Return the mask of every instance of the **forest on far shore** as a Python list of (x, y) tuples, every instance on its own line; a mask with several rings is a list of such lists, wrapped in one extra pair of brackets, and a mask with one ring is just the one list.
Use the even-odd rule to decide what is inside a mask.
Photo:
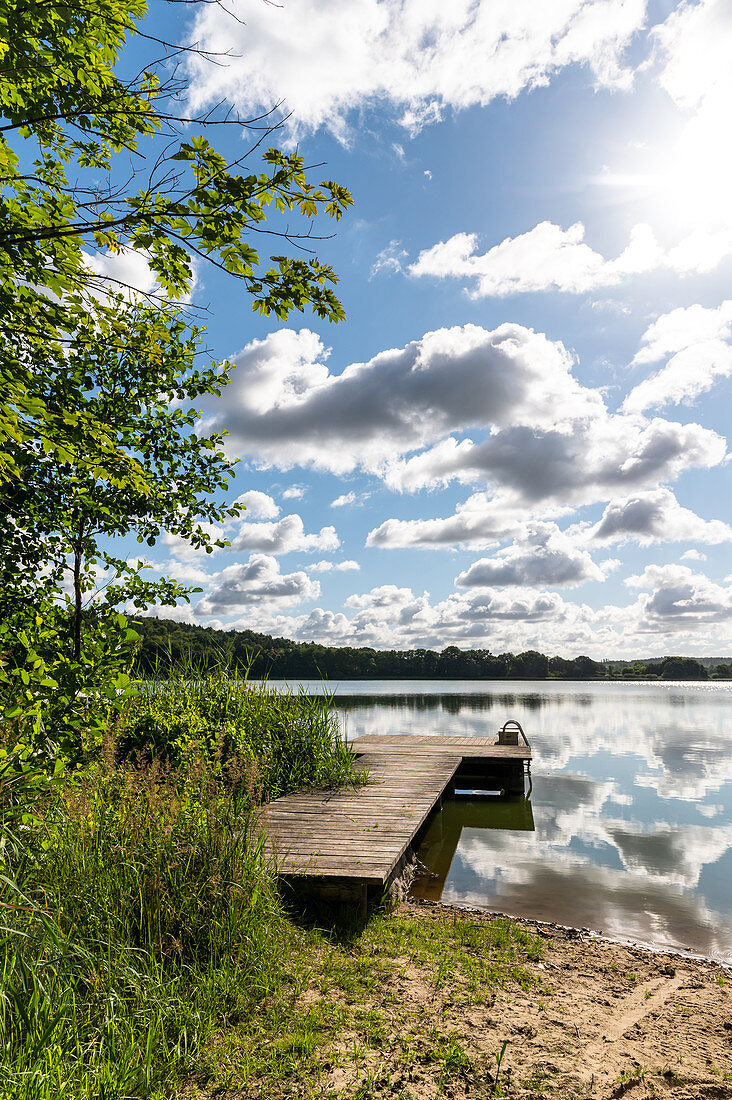
[(367, 647), (332, 647), (247, 631), (223, 630), (143, 616), (131, 623), (141, 639), (135, 662), (136, 673), (145, 676), (159, 674), (171, 662), (190, 661), (193, 666), (204, 671), (221, 662), (222, 658), (238, 669), (248, 668), (251, 678), (360, 679), (501, 679), (634, 680), (639, 679), (684, 680), (732, 679), (732, 661), (671, 655), (658, 660), (596, 661), (583, 654), (571, 659), (543, 654), (535, 650), (494, 655), (486, 649), (464, 650), (452, 645), (439, 652), (426, 649), (402, 650), (377, 650)]

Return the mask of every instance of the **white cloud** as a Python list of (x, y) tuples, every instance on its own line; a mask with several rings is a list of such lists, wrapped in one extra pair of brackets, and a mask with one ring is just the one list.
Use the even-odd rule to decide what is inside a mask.
[(414, 600), (411, 588), (401, 587), (391, 584), (385, 584), (372, 589), (367, 593), (359, 595), (353, 595), (347, 598), (344, 605), (350, 608), (377, 610), (390, 609), (397, 607), (402, 607)]
[(623, 408), (629, 412), (639, 412), (651, 407), (692, 400), (710, 389), (717, 378), (730, 376), (732, 372), (732, 300), (726, 300), (716, 309), (705, 308), (698, 304), (674, 310), (658, 318), (643, 334), (641, 347), (634, 357), (633, 365), (651, 363), (670, 356), (664, 367), (638, 384), (625, 399)]
[(112, 293), (122, 293), (127, 297), (137, 297), (141, 294), (151, 294), (159, 290), (155, 273), (150, 270), (147, 256), (143, 252), (130, 248), (124, 248), (120, 251), (91, 254), (83, 253), (84, 264), (99, 278), (99, 285)]
[(397, 240), (392, 240), (387, 246), (378, 253), (374, 262), (370, 270), (369, 279), (381, 273), (394, 274), (400, 273), (403, 270), (404, 262), (407, 258), (408, 254), (401, 246), (401, 242)]
[(680, 560), (700, 561), (706, 561), (708, 556), (695, 548), (691, 548), (680, 555)]
[(283, 606), (317, 598), (320, 592), (319, 583), (310, 579), (304, 570), (282, 575), (276, 558), (262, 554), (252, 554), (247, 563), (235, 563), (222, 570), (212, 578), (212, 587), (196, 608), (197, 615), (207, 616), (217, 613), (226, 615), (244, 606), (273, 605)]
[(340, 540), (333, 526), (323, 527), (318, 534), (305, 534), (303, 520), (298, 514), (290, 514), (275, 522), (245, 522), (241, 524), (238, 534), (231, 537), (231, 551), (253, 550), (275, 555), (299, 551), (319, 550), (326, 552), (338, 549)]
[[(89, 253), (82, 251), (82, 259), (85, 266), (92, 274), (90, 286), (95, 297), (104, 298), (110, 295), (121, 295), (128, 302), (139, 301), (144, 298), (165, 299), (169, 297), (159, 283), (157, 274), (149, 266), (149, 255), (145, 251), (123, 246), (119, 251)], [(189, 255), (191, 274), (191, 287), (183, 297), (176, 300), (181, 304), (189, 303), (197, 284), (201, 261), (195, 255)]]
[(722, 225), (732, 229), (732, 158), (726, 136), (729, 125), (729, 105), (732, 100), (732, 20), (727, 0), (703, 0), (697, 3), (681, 2), (662, 24), (653, 29), (656, 59), (662, 66), (657, 79), (681, 110), (690, 115), (681, 133), (669, 172), (671, 192), (678, 206), (692, 211), (697, 225)]
[(602, 543), (620, 543), (631, 539), (643, 546), (665, 541), (692, 541), (714, 544), (732, 540), (732, 527), (718, 520), (704, 521), (692, 511), (681, 506), (672, 492), (664, 487), (611, 501), (607, 506), (599, 522), (585, 532), (587, 540)]
[(246, 509), (243, 518), (250, 519), (270, 520), (279, 517), (280, 509), (272, 497), (265, 493), (255, 490), (250, 490), (237, 497), (235, 503), (243, 505)]
[(419, 520), (388, 519), (367, 534), (366, 546), (397, 548), (410, 547), (434, 548), (457, 546), (476, 549), (485, 548), (509, 537), (514, 537), (522, 530), (526, 517), (525, 505), (515, 497), (501, 495), (491, 498), (485, 493), (476, 493), (459, 505), (452, 516)]
[(348, 506), (357, 502), (359, 498), (358, 494), (354, 491), (350, 491), (347, 493), (339, 496), (330, 502), (330, 507), (336, 508)]
[(614, 494), (671, 480), (687, 467), (716, 465), (726, 457), (725, 441), (715, 433), (696, 424), (684, 425), (656, 418), (650, 421), (626, 416), (601, 415), (596, 418), (579, 418), (566, 430), (533, 428), (525, 423), (493, 433), (481, 443), (450, 437), (410, 459), (392, 461), (385, 471), (385, 481), (390, 487), (401, 490), (414, 490), (457, 480), (464, 483), (486, 480), (534, 511), (538, 504), (579, 505), (607, 499)]
[(255, 609), (238, 625), (304, 640), (312, 640), (334, 645), (342, 644), (383, 648), (427, 647), (440, 649), (451, 643), (465, 647), (488, 646), (495, 652), (543, 647), (551, 652), (556, 638), (570, 636), (570, 650), (575, 643), (583, 651), (588, 651), (588, 635), (596, 628), (596, 614), (586, 607), (567, 603), (556, 593), (528, 593), (519, 589), (494, 590), (456, 594), (433, 605), (427, 593), (418, 596), (409, 588), (384, 585), (350, 598), (346, 606), (353, 614), (337, 613), (318, 607), (301, 615), (289, 616), (270, 611), (259, 613)]
[(588, 64), (598, 85), (628, 87), (633, 77), (623, 63), (624, 50), (645, 21), (645, 0), (565, 0), (537, 6), (535, 0), (498, 0), (488, 5), (459, 0), (443, 5), (428, 0), (353, 0), (346, 7), (335, 0), (308, 0), (276, 7), (246, 0), (233, 0), (232, 5), (207, 5), (197, 12), (190, 35), (202, 51), (226, 55), (226, 64), (215, 66), (195, 54), (190, 62), (193, 110), (226, 98), (246, 115), (282, 102), (291, 116), (288, 126), (293, 137), (324, 125), (342, 141), (350, 137), (349, 117), (353, 111), (377, 103), (390, 109), (410, 134), (441, 118), (445, 109), (485, 105), (498, 96), (513, 98), (523, 90), (546, 84), (555, 73), (572, 64)]
[(519, 325), (505, 324), (492, 331), (473, 325), (435, 330), (401, 348), (382, 351), (367, 362), (350, 364), (339, 375), (331, 374), (324, 362), (329, 357), (318, 336), (308, 330), (279, 329), (264, 340), (255, 340), (233, 358), (234, 367), (225, 405), (219, 401), (213, 424), (229, 429), (228, 447), (274, 465), (308, 464), (338, 473), (348, 472), (359, 465), (376, 473), (392, 455), (415, 449), (457, 428), (514, 422), (517, 415), (540, 427), (562, 425), (574, 418), (599, 414), (603, 407), (601, 394), (581, 386), (571, 374), (572, 359), (562, 345)]
[[(317, 600), (320, 585), (303, 571), (282, 575), (276, 559), (255, 553), (246, 564), (237, 563), (208, 578), (209, 591), (193, 610), (181, 608), (163, 614), (225, 628), (246, 628), (302, 640), (380, 648), (443, 648), (447, 645), (517, 652), (528, 648), (574, 656), (582, 652), (594, 657), (627, 656), (629, 652), (709, 652), (709, 625), (723, 648), (732, 643), (732, 581), (718, 584), (682, 565), (649, 566), (642, 575), (630, 578), (628, 584), (639, 591), (636, 600), (627, 606), (607, 605), (596, 609), (563, 599), (556, 591), (536, 591), (525, 585), (510, 585), (504, 588), (462, 588), (434, 603), (427, 592), (415, 594), (412, 589), (388, 584), (349, 597), (342, 613), (315, 606), (297, 614), (285, 611), (290, 605)], [(514, 558), (514, 577), (520, 575)]]
[(698, 304), (683, 308), (679, 308), (662, 315), (648, 327), (641, 338), (642, 347), (634, 356), (633, 365), (652, 363), (693, 346), (717, 340), (727, 340), (732, 338), (732, 300), (724, 300), (718, 308), (705, 308)]
[[(506, 508), (564, 506), (594, 502), (668, 481), (686, 468), (718, 464), (725, 456), (724, 439), (699, 425), (608, 413), (601, 392), (581, 385), (572, 373), (573, 360), (563, 345), (518, 324), (505, 324), (490, 332), (473, 324), (430, 332), (400, 349), (383, 350), (367, 362), (351, 364), (339, 374), (330, 373), (324, 362), (328, 355), (315, 333), (282, 329), (263, 340), (254, 341), (236, 356), (231, 385), (207, 425), (229, 430), (227, 446), (265, 466), (310, 466), (343, 475), (359, 467), (401, 492), (455, 481), (482, 482), (503, 495)], [(481, 438), (459, 437), (475, 430)]]
[(703, 574), (695, 573), (687, 566), (671, 564), (667, 565), (648, 565), (642, 574), (629, 577), (625, 582), (629, 587), (650, 590), (650, 595), (641, 597), (639, 611), (649, 628), (664, 630), (672, 630), (684, 625), (697, 629), (710, 624), (732, 620), (732, 588), (729, 584), (718, 585)]
[(584, 242), (585, 226), (577, 221), (566, 230), (546, 220), (521, 235), (507, 238), (484, 253), (478, 253), (478, 234), (462, 232), (423, 251), (407, 270), (412, 276), (451, 277), (471, 281), (471, 298), (498, 297), (519, 293), (554, 291), (579, 294), (618, 285), (629, 276), (666, 268), (672, 269), (681, 274), (710, 270), (732, 251), (732, 235), (727, 233), (699, 234), (685, 238), (667, 253), (661, 248), (648, 225), (638, 224), (632, 228), (628, 245), (617, 258), (609, 260)]
[(307, 491), (307, 486), (299, 485), (293, 485), (284, 490), (281, 497), (285, 500), (292, 499), (302, 499), (305, 495)]
[(319, 573), (335, 571), (335, 572), (360, 571), (360, 566), (358, 562), (349, 559), (338, 562), (333, 562), (326, 560), (322, 560), (306, 567), (309, 573)]
[[(165, 531), (162, 536), (162, 544), (168, 548), (171, 554), (178, 560), (192, 563), (200, 561), (208, 556), (206, 550), (201, 548), (195, 548), (190, 541), (170, 532)], [(207, 522), (200, 522), (195, 526), (213, 541), (225, 538), (225, 533), (223, 527)]]
[(613, 560), (597, 565), (587, 551), (580, 548), (553, 523), (536, 523), (528, 525), (524, 533), (510, 546), (500, 551), (490, 558), (481, 558), (455, 578), (456, 586), (470, 588), (521, 587), (526, 586), (535, 588), (558, 587), (575, 587), (589, 581), (603, 581), (610, 570), (619, 564)]

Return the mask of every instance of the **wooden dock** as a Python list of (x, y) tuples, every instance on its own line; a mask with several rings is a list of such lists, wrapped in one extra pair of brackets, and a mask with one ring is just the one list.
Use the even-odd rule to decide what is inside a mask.
[(352, 743), (360, 766), (368, 769), (369, 779), (364, 787), (333, 791), (308, 791), (285, 796), (262, 808), (266, 851), (276, 859), (281, 877), (295, 887), (314, 890), (321, 895), (366, 900), (368, 892), (382, 892), (402, 870), (431, 812), (440, 806), (443, 796), (451, 792), (459, 775), (490, 775), (499, 773), (508, 777), (513, 789), (523, 789), (523, 779), (532, 758), (529, 746), (500, 745), (490, 738), (473, 738), (370, 735)]

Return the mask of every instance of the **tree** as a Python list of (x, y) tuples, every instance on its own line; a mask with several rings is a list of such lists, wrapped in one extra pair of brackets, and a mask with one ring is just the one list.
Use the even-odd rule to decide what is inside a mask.
[[(207, 523), (232, 512), (212, 504), (208, 495), (224, 484), (229, 471), (216, 438), (196, 440), (189, 413), (167, 409), (158, 371), (174, 396), (211, 392), (226, 379), (214, 366), (194, 377), (191, 372), (196, 333), (186, 337), (176, 303), (191, 291), (194, 256), (211, 262), (240, 282), (255, 311), (280, 318), (306, 308), (335, 323), (345, 316), (334, 289), (338, 277), (305, 247), (312, 239), (311, 221), (319, 212), (337, 220), (353, 201), (344, 187), (329, 180), (314, 183), (301, 155), (263, 147), (273, 128), (264, 120), (242, 120), (218, 111), (194, 120), (180, 114), (186, 85), (171, 64), (180, 47), (145, 35), (140, 26), (147, 10), (143, 0), (40, 0), (6, 0), (0, 11), (0, 509), (1, 615), (13, 613), (12, 630), (6, 618), (0, 651), (0, 710), (18, 726), (25, 713), (39, 729), (41, 701), (62, 694), (77, 732), (90, 697), (93, 669), (115, 686), (123, 648), (113, 638), (86, 667), (81, 650), (81, 608), (96, 564), (114, 571), (106, 604), (131, 594), (143, 605), (148, 598), (173, 598), (184, 591), (171, 580), (151, 586), (136, 567), (104, 551), (100, 539), (132, 528), (144, 542), (154, 542), (164, 528), (204, 546), (208, 537), (193, 515)], [(158, 290), (147, 298), (148, 313), (120, 309), (119, 284), (94, 272), (94, 253), (109, 257), (129, 248), (142, 253), (157, 280)], [(218, 125), (249, 126), (254, 138), (244, 156), (229, 164), (203, 133)], [(71, 565), (74, 645), (70, 662), (60, 659), (61, 634), (56, 606), (61, 575)], [(119, 76), (122, 48), (133, 37), (155, 43), (159, 56), (130, 77)], [(279, 237), (300, 248), (299, 256), (261, 256), (252, 240)], [(276, 218), (302, 215), (307, 229), (299, 235)], [(176, 475), (175, 489), (166, 495), (162, 484)]]
[[(309, 306), (320, 316), (336, 322), (345, 315), (333, 288), (337, 280), (333, 270), (313, 256), (294, 259), (274, 254), (266, 265), (250, 239), (256, 234), (278, 235), (275, 227), (265, 225), (268, 209), (312, 219), (320, 211), (337, 220), (353, 200), (345, 188), (329, 180), (313, 185), (300, 155), (267, 149), (260, 171), (243, 171), (247, 159), (256, 155), (272, 128), (251, 119), (257, 139), (236, 163), (228, 163), (198, 130), (218, 125), (246, 125), (246, 120), (212, 114), (192, 120), (177, 113), (186, 84), (165, 68), (179, 47), (157, 40), (162, 52), (157, 62), (124, 80), (116, 70), (125, 41), (136, 35), (147, 8), (141, 0), (98, 0), (94, 5), (56, 0), (31, 5), (24, 0), (7, 0), (0, 12), (0, 255), (0, 481), (18, 475), (17, 454), (27, 439), (43, 438), (46, 448), (63, 456), (73, 450), (86, 464), (111, 463), (111, 472), (144, 483), (144, 466), (130, 458), (122, 468), (103, 424), (80, 408), (73, 424), (45, 404), (45, 376), (36, 367), (37, 354), (51, 343), (59, 349), (91, 310), (111, 338), (120, 338), (113, 310), (99, 298), (100, 280), (89, 263), (89, 252), (142, 249), (162, 289), (156, 305), (186, 295), (191, 288), (193, 255), (207, 259), (242, 282), (255, 310), (281, 318)], [(118, 182), (122, 152), (140, 165)], [(289, 241), (299, 238), (284, 227), (279, 233)]]
[(221, 434), (202, 435), (196, 429), (200, 413), (189, 403), (204, 395), (218, 394), (229, 378), (227, 370), (214, 362), (204, 369), (195, 366), (199, 333), (179, 318), (166, 317), (148, 306), (118, 301), (127, 339), (123, 346), (106, 341), (92, 317), (74, 331), (62, 363), (43, 363), (44, 374), (54, 385), (45, 398), (48, 410), (73, 416), (79, 408), (104, 426), (119, 456), (144, 456), (145, 484), (141, 489), (131, 480), (122, 494), (111, 478), (74, 455), (61, 459), (55, 452), (46, 452), (37, 441), (18, 456), (21, 476), (9, 484), (6, 497), (16, 537), (23, 540), (23, 571), (15, 572), (5, 564), (0, 614), (37, 600), (40, 569), (48, 592), (62, 591), (64, 575), (70, 575), (73, 657), (80, 660), (83, 602), (98, 587), (96, 573), (101, 569), (104, 575), (102, 607), (112, 608), (130, 598), (143, 610), (151, 602), (173, 603), (190, 592), (173, 580), (145, 580), (145, 561), (126, 561), (103, 541), (134, 532), (138, 542), (152, 547), (164, 531), (209, 551), (226, 541), (211, 534), (210, 526), (240, 513), (240, 507), (220, 504), (214, 495), (225, 488), (234, 468), (223, 452)]
[(709, 679), (707, 670), (700, 662), (693, 658), (678, 656), (666, 656), (661, 663), (660, 670), (660, 678), (666, 680), (705, 680)]

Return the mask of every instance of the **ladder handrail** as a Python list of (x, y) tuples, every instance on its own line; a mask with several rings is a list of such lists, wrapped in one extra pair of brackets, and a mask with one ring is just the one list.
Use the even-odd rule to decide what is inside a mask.
[(529, 750), (531, 746), (519, 721), (514, 719), (509, 719), (504, 722), (504, 724), (499, 731), (499, 741), (502, 733), (509, 727), (516, 727), (526, 746)]

